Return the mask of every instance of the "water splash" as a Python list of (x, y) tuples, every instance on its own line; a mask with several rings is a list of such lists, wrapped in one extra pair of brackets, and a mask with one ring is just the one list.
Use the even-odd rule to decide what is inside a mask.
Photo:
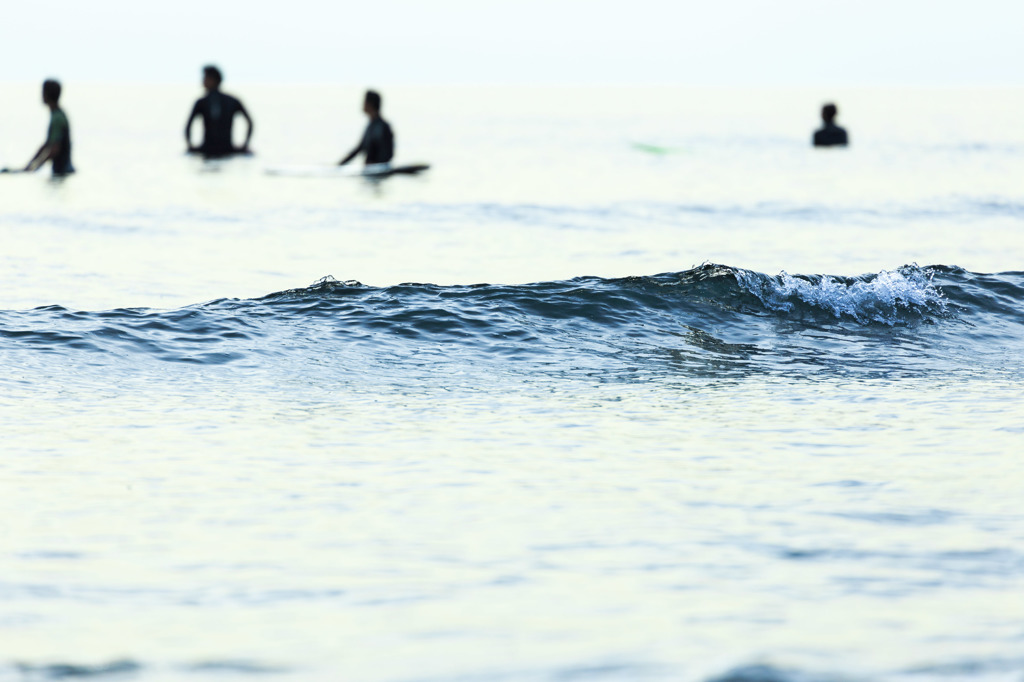
[(935, 270), (912, 265), (853, 278), (836, 277), (827, 275), (795, 276), (784, 271), (774, 278), (750, 271), (736, 270), (736, 278), (740, 285), (757, 297), (766, 308), (774, 312), (795, 313), (806, 312), (808, 308), (824, 311), (836, 319), (851, 319), (861, 324), (876, 323), (894, 326), (920, 320), (926, 315), (949, 316), (947, 302), (942, 292), (934, 283)]

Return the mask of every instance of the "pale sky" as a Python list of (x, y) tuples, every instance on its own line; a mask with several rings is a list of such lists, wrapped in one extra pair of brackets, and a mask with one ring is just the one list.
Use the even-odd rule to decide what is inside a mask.
[(11, 3), (0, 25), (0, 82), (25, 82), (55, 76), (66, 81), (197, 83), (199, 67), (208, 62), (219, 64), (230, 82), (323, 82), (347, 84), (662, 84), (740, 86), (949, 85), (1024, 85), (1024, 3), (1019, 0), (717, 0), (632, 0), (624, 3), (595, 0), (290, 0), (286, 2), (241, 2), (237, 0), (179, 0), (173, 3), (132, 0), (58, 0)]

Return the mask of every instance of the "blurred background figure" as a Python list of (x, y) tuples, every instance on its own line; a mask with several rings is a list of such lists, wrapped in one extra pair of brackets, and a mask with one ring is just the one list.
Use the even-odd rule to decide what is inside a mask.
[(389, 163), (394, 155), (394, 138), (390, 125), (380, 116), (381, 102), (381, 96), (373, 90), (368, 90), (364, 98), (363, 111), (370, 118), (359, 145), (340, 161), (338, 165), (345, 165), (360, 153), (365, 153), (365, 165)]
[(821, 115), (823, 122), (823, 126), (813, 134), (813, 144), (816, 147), (829, 146), (848, 146), (848, 135), (845, 129), (835, 124), (834, 120), (838, 112), (837, 106), (831, 102), (822, 106)]
[(71, 144), (69, 123), (66, 115), (59, 105), (59, 100), (61, 93), (61, 86), (59, 82), (53, 79), (44, 81), (42, 88), (42, 102), (52, 111), (46, 140), (25, 168), (25, 172), (35, 172), (48, 161), (52, 161), (52, 172), (54, 176), (63, 176), (74, 172), (71, 160)]
[[(249, 153), (249, 144), (253, 129), (252, 121), (241, 100), (220, 91), (223, 76), (217, 66), (209, 65), (203, 68), (203, 86), (207, 92), (205, 96), (196, 101), (185, 128), (185, 136), (189, 153), (200, 153), (205, 158), (216, 158), (239, 154)], [(236, 114), (241, 114), (247, 122), (247, 128), (245, 140), (241, 147), (234, 147), (232, 136), (233, 121)], [(203, 143), (197, 147), (191, 143), (191, 127), (196, 117), (202, 117), (204, 128)]]

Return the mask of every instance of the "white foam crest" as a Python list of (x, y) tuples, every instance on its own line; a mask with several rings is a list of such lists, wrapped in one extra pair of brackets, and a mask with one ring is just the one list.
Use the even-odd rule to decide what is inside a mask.
[(903, 313), (917, 309), (937, 308), (939, 312), (945, 312), (945, 300), (941, 292), (932, 282), (933, 272), (912, 266), (899, 270), (880, 271), (875, 277), (865, 280), (859, 279), (850, 283), (833, 277), (823, 276), (817, 282), (790, 275), (784, 271), (775, 279), (766, 279), (753, 288), (747, 278), (740, 281), (771, 310), (792, 312), (798, 301), (832, 313), (836, 318), (849, 317), (861, 322), (873, 321), (893, 325), (905, 320)]

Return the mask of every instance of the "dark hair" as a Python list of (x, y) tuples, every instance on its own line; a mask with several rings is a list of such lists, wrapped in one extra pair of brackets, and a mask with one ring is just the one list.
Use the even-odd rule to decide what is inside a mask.
[(379, 93), (373, 90), (367, 90), (365, 97), (365, 101), (370, 107), (379, 112), (381, 107), (382, 99)]
[(822, 108), (821, 115), (824, 120), (829, 121), (833, 120), (837, 114), (837, 109), (836, 105), (832, 103), (827, 103)]
[(208, 65), (203, 68), (204, 76), (209, 76), (216, 80), (218, 84), (222, 82), (222, 73), (216, 66), (212, 65)]
[(57, 81), (52, 79), (48, 79), (44, 81), (42, 88), (43, 100), (56, 103), (59, 99), (61, 94), (61, 84)]

